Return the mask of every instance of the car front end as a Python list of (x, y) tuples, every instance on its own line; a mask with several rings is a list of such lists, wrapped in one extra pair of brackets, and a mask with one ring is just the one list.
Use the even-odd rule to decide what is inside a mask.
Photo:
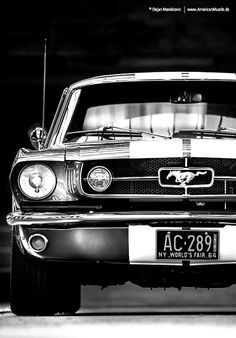
[[(44, 314), (46, 298), (49, 312), (72, 312), (79, 308), (79, 298), (73, 303), (73, 296), (79, 289), (80, 285), (92, 284), (104, 286), (121, 284), (130, 281), (143, 287), (224, 287), (236, 283), (236, 121), (234, 96), (236, 80), (235, 74), (200, 73), (168, 73), (146, 73), (117, 75), (94, 78), (76, 83), (64, 92), (46, 141), (40, 150), (20, 149), (13, 165), (10, 179), (13, 196), (13, 209), (6, 219), (13, 229), (13, 244), (16, 258), (12, 265), (12, 308), (15, 313)], [(20, 292), (29, 292), (16, 279), (25, 279), (16, 267), (16, 261), (25, 266), (27, 262), (32, 272), (37, 264), (37, 275), (47, 275), (48, 287), (47, 294), (42, 290), (38, 299), (39, 305), (32, 304), (31, 298), (35, 291), (28, 294), (28, 301), (22, 308)], [(60, 304), (55, 301), (57, 294), (50, 295), (53, 287), (64, 295)], [(47, 272), (49, 266), (54, 272), (54, 277)], [(30, 272), (27, 277), (28, 283), (34, 276)], [(40, 277), (36, 289), (43, 284)]]

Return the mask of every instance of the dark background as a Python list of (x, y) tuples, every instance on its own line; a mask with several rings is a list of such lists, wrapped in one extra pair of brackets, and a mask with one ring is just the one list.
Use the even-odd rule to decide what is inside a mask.
[[(236, 72), (236, 14), (234, 0), (193, 0), (178, 1), (128, 0), (106, 1), (76, 0), (58, 1), (30, 0), (9, 2), (7, 22), (8, 26), (7, 71), (1, 79), (2, 91), (8, 89), (2, 114), (2, 156), (1, 165), (2, 171), (1, 194), (5, 203), (1, 203), (1, 223), (4, 224), (5, 214), (10, 211), (11, 196), (8, 184), (8, 177), (13, 159), (19, 147), (31, 147), (28, 138), (28, 129), (34, 124), (40, 124), (41, 119), (42, 105), (43, 55), (44, 39), (47, 38), (47, 77), (46, 100), (46, 126), (49, 126), (57, 106), (63, 88), (76, 81), (90, 76), (124, 72), (182, 70)], [(164, 6), (177, 7), (181, 5), (191, 6), (230, 7), (230, 13), (194, 13), (190, 14), (176, 13), (157, 13), (149, 9)], [(5, 70), (4, 63), (1, 67)]]

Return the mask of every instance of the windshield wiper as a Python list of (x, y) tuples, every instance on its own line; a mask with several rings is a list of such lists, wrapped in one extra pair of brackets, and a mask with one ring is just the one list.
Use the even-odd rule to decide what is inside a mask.
[(179, 136), (180, 137), (186, 137), (193, 136), (197, 137), (198, 136), (202, 137), (205, 136), (219, 138), (225, 137), (230, 138), (236, 138), (236, 130), (232, 129), (221, 128), (217, 130), (205, 129), (181, 129), (173, 134), (173, 137)]
[(104, 139), (112, 140), (116, 137), (126, 137), (130, 136), (131, 138), (136, 137), (143, 137), (143, 134), (146, 134), (152, 136), (153, 138), (158, 137), (165, 138), (169, 138), (169, 137), (162, 135), (135, 129), (129, 129), (108, 125), (99, 130), (97, 129), (92, 130), (76, 131), (69, 132), (65, 135), (67, 136), (74, 137), (79, 136), (77, 137), (84, 136), (101, 136), (101, 140)]
[(66, 137), (67, 139), (67, 136), (73, 137), (79, 136), (77, 137), (86, 136), (100, 136), (102, 141), (103, 138), (104, 139), (112, 140), (113, 139), (116, 137), (128, 137), (126, 136), (135, 137), (142, 137), (142, 133), (138, 131), (126, 130), (115, 130), (111, 129), (111, 130), (104, 128), (101, 130), (96, 129), (92, 130), (88, 130), (78, 131), (67, 132)]
[(142, 131), (144, 130), (131, 129), (119, 127), (112, 125), (108, 125), (103, 128), (103, 130), (107, 131), (109, 130), (114, 131), (116, 132), (120, 130), (121, 131), (129, 133), (129, 132), (136, 133), (140, 133), (142, 135), (144, 134), (152, 136), (153, 138), (157, 137), (164, 138), (171, 138), (169, 137), (164, 135), (158, 134), (152, 132)]

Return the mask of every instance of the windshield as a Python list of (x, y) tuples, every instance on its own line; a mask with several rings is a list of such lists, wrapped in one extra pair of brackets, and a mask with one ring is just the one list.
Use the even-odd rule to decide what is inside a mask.
[[(235, 83), (196, 82), (182, 83), (175, 81), (176, 82), (150, 83), (129, 83), (91, 86), (83, 89), (79, 98), (67, 131), (67, 135), (72, 134), (73, 136), (80, 131), (85, 132), (72, 140), (75, 141), (86, 134), (86, 131), (91, 131), (89, 136), (87, 132), (87, 138), (95, 140), (101, 138), (101, 133), (94, 134), (94, 131), (112, 130), (114, 137), (110, 139), (116, 138), (116, 131), (120, 130), (129, 131), (143, 131), (143, 138), (156, 136), (169, 138), (176, 137), (181, 137), (181, 132), (188, 131), (188, 137), (192, 132), (192, 137), (227, 137), (227, 133), (234, 138), (236, 131), (236, 105), (234, 101), (234, 93)], [(119, 138), (134, 139), (134, 134), (117, 133)], [(193, 131), (201, 131), (197, 136)], [(212, 134), (207, 133), (207, 131), (216, 132)]]
[(122, 104), (98, 106), (89, 108), (84, 121), (82, 130), (100, 129), (108, 125), (128, 129), (142, 130), (148, 132), (162, 135), (168, 137), (181, 130), (191, 129), (204, 129), (208, 130), (229, 129), (236, 129), (236, 114), (233, 118), (233, 110), (236, 107), (227, 106), (227, 112), (226, 110), (226, 106), (222, 105), (202, 103), (186, 104), (173, 104), (169, 102), (147, 102), (143, 103)]

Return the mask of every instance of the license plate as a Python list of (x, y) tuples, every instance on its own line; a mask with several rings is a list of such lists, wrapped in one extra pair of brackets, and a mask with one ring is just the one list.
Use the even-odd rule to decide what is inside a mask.
[(196, 231), (184, 230), (182, 231), (170, 230), (168, 231), (157, 231), (157, 259), (170, 259), (193, 260), (213, 260), (218, 259), (218, 231)]

